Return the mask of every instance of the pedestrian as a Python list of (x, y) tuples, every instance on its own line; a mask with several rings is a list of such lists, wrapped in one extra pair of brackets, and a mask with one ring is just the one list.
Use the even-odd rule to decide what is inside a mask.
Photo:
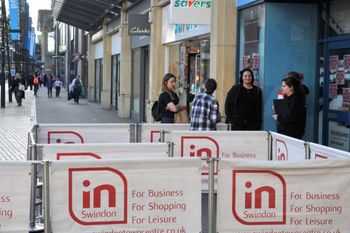
[(75, 103), (79, 104), (79, 100), (81, 92), (82, 84), (81, 78), (78, 74), (76, 78), (72, 80), (72, 88), (73, 92), (74, 100)]
[(60, 96), (60, 91), (62, 86), (62, 82), (59, 78), (59, 76), (58, 76), (55, 81), (54, 83), (55, 91), (56, 89), (55, 96), (57, 98), (61, 97)]
[(54, 80), (53, 79), (53, 75), (50, 75), (46, 81), (46, 84), (45, 84), (47, 88), (48, 98), (52, 98), (52, 92)]
[(305, 94), (302, 88), (299, 75), (297, 72), (289, 72), (282, 81), (281, 87), (285, 98), (288, 110), (286, 114), (275, 114), (271, 117), (276, 121), (277, 125), (277, 132), (294, 138), (301, 139), (304, 134), (305, 130), (306, 120), (306, 107)]
[(304, 92), (305, 96), (307, 96), (310, 92), (308, 88), (304, 83), (304, 74), (302, 73), (297, 73), (297, 75), (296, 75), (298, 78), (301, 84), (303, 92)]
[(22, 99), (26, 98), (25, 97), (24, 92), (25, 88), (24, 81), (19, 73), (16, 73), (15, 76), (15, 78), (13, 82), (13, 87), (15, 94), (17, 105), (20, 106), (22, 105)]
[(250, 68), (244, 68), (240, 73), (240, 79), (239, 84), (233, 86), (228, 93), (226, 98), (225, 105), (226, 123), (231, 123), (231, 130), (260, 130), (262, 122), (262, 93), (261, 89), (253, 84), (254, 80), (254, 74)]
[(176, 79), (175, 75), (171, 73), (168, 73), (164, 75), (162, 82), (162, 91), (159, 97), (160, 110), (161, 114), (161, 123), (174, 123), (174, 119), (175, 113), (176, 113), (187, 108), (184, 106), (179, 105), (179, 100), (178, 96), (175, 92), (175, 87)]
[(34, 90), (34, 96), (37, 96), (37, 94), (39, 87), (40, 79), (39, 81), (39, 76), (36, 72), (33, 77), (32, 84), (33, 82)]
[(220, 122), (219, 104), (216, 98), (212, 95), (217, 87), (217, 82), (213, 79), (210, 78), (205, 81), (205, 93), (198, 93), (195, 97), (192, 103), (191, 111), (190, 130), (199, 131), (209, 131), (216, 130), (216, 124)]

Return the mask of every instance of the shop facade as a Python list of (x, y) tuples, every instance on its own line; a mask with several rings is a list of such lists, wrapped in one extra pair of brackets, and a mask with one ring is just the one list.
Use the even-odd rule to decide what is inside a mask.
[(178, 92), (180, 100), (180, 104), (188, 106), (187, 110), (189, 114), (191, 104), (195, 95), (199, 92), (204, 90), (204, 82), (210, 77), (210, 25), (182, 24), (170, 24), (170, 4), (162, 8), (162, 24), (162, 43), (165, 47), (165, 67), (167, 71), (174, 74), (178, 78), (177, 81)]
[(307, 98), (307, 124), (304, 137), (306, 140), (313, 141), (344, 150), (349, 150), (349, 122), (346, 122), (348, 112), (344, 111), (347, 105), (346, 93), (348, 88), (347, 83), (349, 69), (346, 65), (349, 51), (346, 47), (350, 44), (346, 36), (349, 32), (350, 19), (346, 17), (350, 10), (350, 4), (346, 1), (339, 0), (331, 1), (241, 1), (237, 0), (238, 12), (238, 34), (237, 71), (249, 66), (254, 71), (255, 83), (263, 89), (264, 97), (264, 130), (275, 130), (275, 123), (271, 117), (273, 113), (271, 107), (273, 99), (277, 98), (277, 94), (281, 84), (281, 80), (288, 71), (296, 71), (304, 74), (304, 84), (311, 90)]

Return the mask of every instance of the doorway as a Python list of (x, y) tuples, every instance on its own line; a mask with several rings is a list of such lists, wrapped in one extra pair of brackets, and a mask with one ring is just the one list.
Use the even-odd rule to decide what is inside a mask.
[(326, 142), (328, 146), (342, 150), (349, 151), (350, 147), (350, 68), (350, 39), (338, 41), (329, 42), (327, 46), (327, 50), (324, 74), (325, 74), (324, 81), (324, 110), (323, 117), (324, 121), (323, 142)]

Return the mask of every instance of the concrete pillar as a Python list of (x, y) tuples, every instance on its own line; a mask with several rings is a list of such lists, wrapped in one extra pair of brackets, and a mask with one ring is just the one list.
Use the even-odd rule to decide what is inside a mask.
[(221, 0), (219, 1), (212, 1), (211, 21), (210, 48), (210, 77), (216, 79), (218, 86), (216, 93), (216, 96), (220, 105), (220, 111), (223, 117), (224, 115), (224, 105), (227, 93), (235, 82), (236, 64), (236, 48), (237, 44), (236, 39), (236, 32), (237, 10), (235, 1), (231, 0)]
[(127, 2), (123, 2), (120, 18), (120, 36), (121, 40), (120, 63), (120, 93), (118, 97), (118, 116), (122, 118), (130, 118), (131, 92), (131, 45), (130, 38), (128, 34), (127, 14), (125, 10), (127, 6)]
[(95, 82), (94, 84), (95, 76), (95, 46), (92, 40), (92, 34), (89, 34), (88, 39), (88, 83), (87, 87), (88, 95), (88, 100), (92, 102), (93, 102), (95, 97), (94, 94), (94, 90)]
[(128, 37), (127, 18), (127, 14), (124, 9), (126, 8), (128, 3), (124, 2), (122, 7), (120, 19), (120, 30), (121, 42), (120, 65), (120, 94), (118, 97), (118, 116), (122, 118), (130, 118), (131, 100), (131, 77), (132, 79), (131, 70), (131, 43), (129, 35)]
[(150, 54), (149, 84), (149, 101), (147, 101), (146, 112), (146, 116), (147, 122), (151, 122), (154, 120), (151, 116), (151, 107), (153, 103), (157, 100), (161, 89), (162, 79), (165, 72), (165, 48), (162, 42), (162, 7), (158, 5), (159, 0), (151, 0), (151, 12), (152, 16), (151, 29)]
[(112, 35), (108, 34), (108, 29), (107, 24), (103, 24), (103, 83), (101, 97), (101, 104), (103, 109), (110, 109), (111, 105), (111, 59), (111, 51), (112, 41), (111, 36)]
[[(44, 72), (45, 74), (49, 74), (50, 73), (48, 70), (50, 67), (50, 63), (49, 65), (50, 59), (48, 53), (48, 29), (46, 24), (43, 24), (41, 38), (41, 56), (44, 62)], [(53, 72), (52, 70), (51, 72)]]
[(71, 68), (71, 41), (70, 30), (70, 26), (68, 25), (66, 25), (66, 45), (65, 62), (65, 73), (66, 79), (65, 81), (67, 90), (69, 85), (71, 81), (70, 76), (71, 76), (70, 72)]

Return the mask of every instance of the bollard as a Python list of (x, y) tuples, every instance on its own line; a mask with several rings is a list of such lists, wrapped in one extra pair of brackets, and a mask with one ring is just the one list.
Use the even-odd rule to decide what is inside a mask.
[(44, 188), (44, 225), (45, 233), (52, 233), (51, 227), (50, 216), (50, 208), (49, 203), (50, 199), (49, 194), (49, 171), (50, 161), (44, 161), (43, 167), (44, 169), (44, 178), (43, 182)]
[(214, 185), (215, 169), (214, 171), (215, 166), (215, 162), (217, 162), (217, 159), (213, 158), (207, 158), (207, 162), (209, 166), (208, 179), (208, 233), (215, 233), (215, 226), (214, 199), (215, 190), (214, 189)]

